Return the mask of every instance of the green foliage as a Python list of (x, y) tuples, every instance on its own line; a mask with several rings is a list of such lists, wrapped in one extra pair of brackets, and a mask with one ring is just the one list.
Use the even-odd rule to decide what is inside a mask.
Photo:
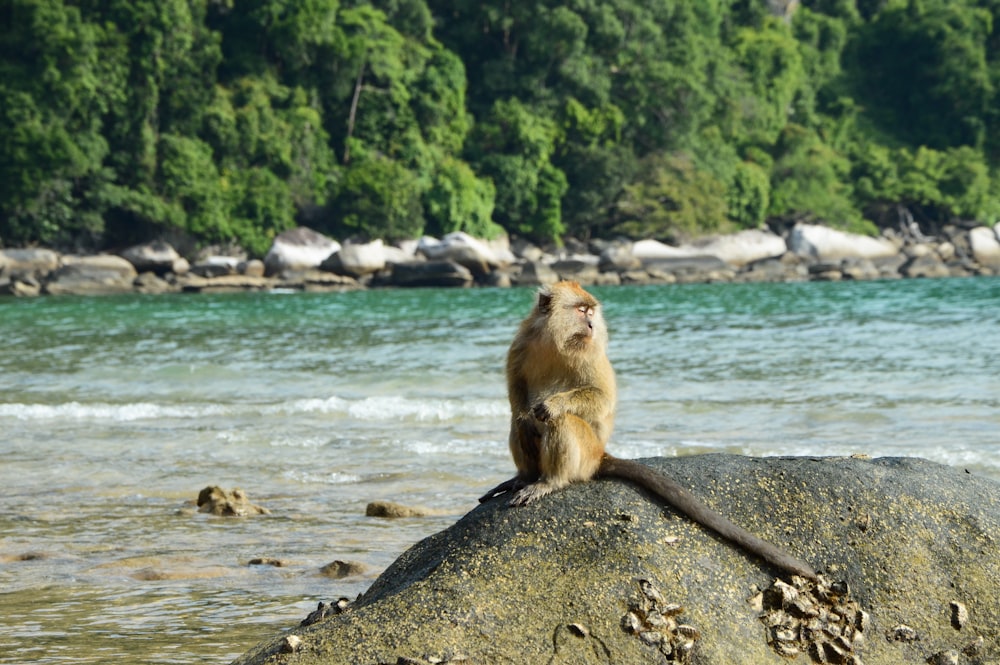
[(555, 150), (558, 131), (556, 123), (548, 117), (535, 114), (517, 99), (498, 101), (486, 118), (475, 127), (470, 137), (469, 155), (473, 164), (484, 175), (491, 178), (496, 188), (496, 219), (506, 229), (543, 241), (559, 241), (564, 230), (561, 215), (561, 200), (568, 186), (565, 175), (549, 161)]
[(997, 86), (996, 69), (991, 72), (988, 62), (989, 45), (993, 29), (993, 16), (974, 2), (949, 2), (945, 0), (912, 1), (891, 4), (859, 31), (847, 54), (856, 77), (856, 93), (869, 102), (868, 116), (884, 133), (911, 146), (925, 145), (935, 149), (964, 145), (980, 147), (984, 139), (992, 99)]
[(780, 218), (805, 219), (822, 222), (848, 231), (875, 234), (876, 228), (863, 219), (853, 202), (851, 189), (846, 176), (850, 165), (849, 161), (826, 145), (815, 132), (793, 125), (783, 131), (772, 170), (772, 182), (770, 214)]
[(228, 227), (228, 216), (224, 197), (220, 191), (221, 179), (213, 161), (210, 146), (198, 140), (180, 136), (163, 135), (158, 146), (160, 165), (157, 175), (159, 188), (165, 202), (176, 204), (183, 212), (182, 229), (194, 236), (216, 241), (231, 239), (231, 233)]
[(419, 237), (425, 228), (421, 205), (421, 184), (415, 175), (399, 162), (383, 157), (373, 156), (353, 163), (339, 184), (339, 191), (333, 203), (334, 220), (328, 229), (340, 235), (368, 239), (380, 238), (395, 240)]
[(492, 239), (501, 234), (504, 230), (492, 220), (495, 202), (495, 188), (490, 181), (479, 178), (466, 163), (452, 157), (444, 157), (433, 175), (431, 185), (423, 195), (423, 207), (426, 212), (427, 222), (426, 233), (440, 237), (450, 232), (463, 231), (475, 237)]
[(871, 217), (885, 224), (890, 224), (898, 218), (900, 208), (905, 208), (916, 220), (940, 224), (959, 219), (971, 219), (993, 224), (1000, 216), (1000, 201), (993, 180), (981, 154), (966, 146), (939, 151), (921, 147), (915, 153), (905, 148), (891, 149), (880, 146), (867, 146), (856, 154), (854, 176), (857, 181), (859, 198)]
[(511, 0), (476, 4), (460, 0), (79, 0), (5, 0), (0, 25), (0, 243), (114, 248), (167, 233), (185, 233), (201, 243), (236, 242), (261, 255), (277, 232), (303, 222), (332, 234), (395, 238), (460, 230), (484, 237), (506, 232), (558, 244), (566, 232), (582, 238), (625, 232), (673, 239), (803, 217), (869, 233), (907, 213), (924, 225), (966, 218), (991, 224), (1000, 214), (1000, 3), (996, 0), (803, 0), (780, 11), (764, 0), (712, 0), (650, 3), (639, 0)]
[(698, 169), (689, 157), (681, 153), (649, 155), (639, 166), (639, 176), (636, 183), (626, 186), (624, 194), (618, 202), (616, 212), (619, 222), (614, 230), (635, 237), (655, 237), (673, 241), (684, 240), (703, 232), (722, 232), (730, 229), (727, 221), (724, 185), (708, 172)]
[(749, 92), (742, 101), (743, 113), (742, 123), (755, 143), (773, 144), (794, 113), (793, 103), (804, 84), (804, 70), (798, 45), (785, 24), (772, 19), (767, 22), (764, 29), (742, 29), (737, 36), (735, 46), (737, 61), (747, 78)]
[(228, 239), (234, 240), (247, 249), (252, 255), (264, 256), (276, 235), (294, 226), (294, 197), (287, 182), (281, 179), (272, 171), (265, 168), (248, 168), (236, 172), (227, 182), (231, 210)]
[(737, 164), (732, 182), (727, 191), (728, 217), (742, 228), (758, 228), (765, 222), (770, 202), (770, 183), (768, 172), (756, 163), (747, 161)]

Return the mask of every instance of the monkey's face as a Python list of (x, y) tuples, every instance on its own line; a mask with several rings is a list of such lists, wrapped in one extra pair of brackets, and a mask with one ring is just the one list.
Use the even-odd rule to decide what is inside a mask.
[(596, 339), (601, 346), (606, 338), (606, 329), (600, 310), (600, 303), (590, 294), (585, 291), (576, 282), (561, 282), (554, 285), (548, 290), (540, 294), (538, 308), (541, 315), (546, 318), (546, 327), (558, 345), (567, 351), (580, 351), (585, 350), (594, 344)]

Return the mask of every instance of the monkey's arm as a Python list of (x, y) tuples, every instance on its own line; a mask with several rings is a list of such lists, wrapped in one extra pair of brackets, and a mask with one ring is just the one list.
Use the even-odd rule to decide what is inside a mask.
[(569, 413), (582, 417), (586, 420), (593, 420), (594, 416), (605, 417), (613, 411), (614, 405), (614, 399), (607, 391), (597, 386), (587, 386), (553, 394), (533, 406), (532, 413), (537, 420), (544, 422), (564, 414)]
[(709, 528), (730, 541), (778, 568), (812, 580), (817, 579), (817, 573), (809, 564), (796, 558), (772, 544), (758, 537), (709, 508), (698, 498), (675, 481), (649, 467), (634, 461), (621, 459), (605, 454), (596, 477), (617, 477), (629, 480), (653, 492), (693, 520)]

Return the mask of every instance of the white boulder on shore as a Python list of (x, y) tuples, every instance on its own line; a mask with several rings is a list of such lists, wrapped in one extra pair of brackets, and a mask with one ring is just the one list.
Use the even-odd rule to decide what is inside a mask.
[(787, 251), (786, 241), (781, 237), (767, 230), (749, 229), (728, 235), (716, 236), (682, 246), (690, 251), (713, 255), (732, 266), (741, 267), (753, 262), (766, 259), (779, 257)]
[(150, 272), (160, 275), (168, 273), (182, 274), (188, 265), (187, 260), (181, 257), (174, 247), (164, 240), (154, 240), (154, 241), (133, 246), (128, 248), (121, 252), (120, 256), (132, 264), (138, 273)]
[(650, 261), (664, 259), (690, 258), (697, 256), (706, 256), (708, 252), (698, 249), (693, 249), (689, 247), (675, 247), (653, 239), (645, 239), (634, 242), (631, 247), (631, 252), (632, 256), (641, 261)]
[(790, 234), (787, 242), (788, 250), (800, 256), (823, 262), (854, 258), (874, 260), (891, 258), (899, 254), (899, 247), (888, 239), (848, 233), (824, 226), (800, 223), (795, 225)]
[(297, 227), (278, 234), (264, 259), (267, 275), (279, 274), (286, 271), (301, 271), (318, 268), (327, 258), (342, 248), (340, 243), (307, 227)]
[(998, 234), (997, 227), (992, 228), (984, 227), (978, 227), (973, 229), (969, 233), (969, 239), (971, 250), (976, 261), (983, 265), (995, 268), (1000, 267), (1000, 237)]
[(512, 264), (516, 260), (508, 246), (493, 247), (486, 241), (475, 238), (464, 232), (454, 232), (445, 235), (441, 240), (428, 236), (421, 237), (416, 250), (430, 261), (450, 261), (466, 267), (474, 274), (481, 275)]

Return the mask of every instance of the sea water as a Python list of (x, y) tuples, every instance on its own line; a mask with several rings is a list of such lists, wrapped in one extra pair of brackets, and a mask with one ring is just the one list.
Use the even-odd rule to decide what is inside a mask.
[[(298, 623), (318, 602), (356, 596), (407, 547), (450, 524), (476, 505), (476, 496), (513, 473), (506, 446), (507, 410), (503, 372), (506, 347), (534, 298), (531, 289), (474, 289), (63, 298), (0, 300), (0, 663), (226, 663), (256, 643)], [(609, 450), (623, 458), (696, 454), (921, 456), (1000, 481), (1000, 278), (876, 282), (694, 285), (594, 288), (605, 307), (620, 392), (617, 425)], [(208, 485), (242, 488), (271, 515), (229, 520), (196, 513), (191, 502)], [(365, 517), (365, 505), (377, 499), (432, 509), (433, 516), (392, 520)], [(318, 569), (335, 559), (362, 563), (368, 572), (341, 581), (322, 576)], [(257, 557), (279, 559), (283, 566), (247, 565)]]

